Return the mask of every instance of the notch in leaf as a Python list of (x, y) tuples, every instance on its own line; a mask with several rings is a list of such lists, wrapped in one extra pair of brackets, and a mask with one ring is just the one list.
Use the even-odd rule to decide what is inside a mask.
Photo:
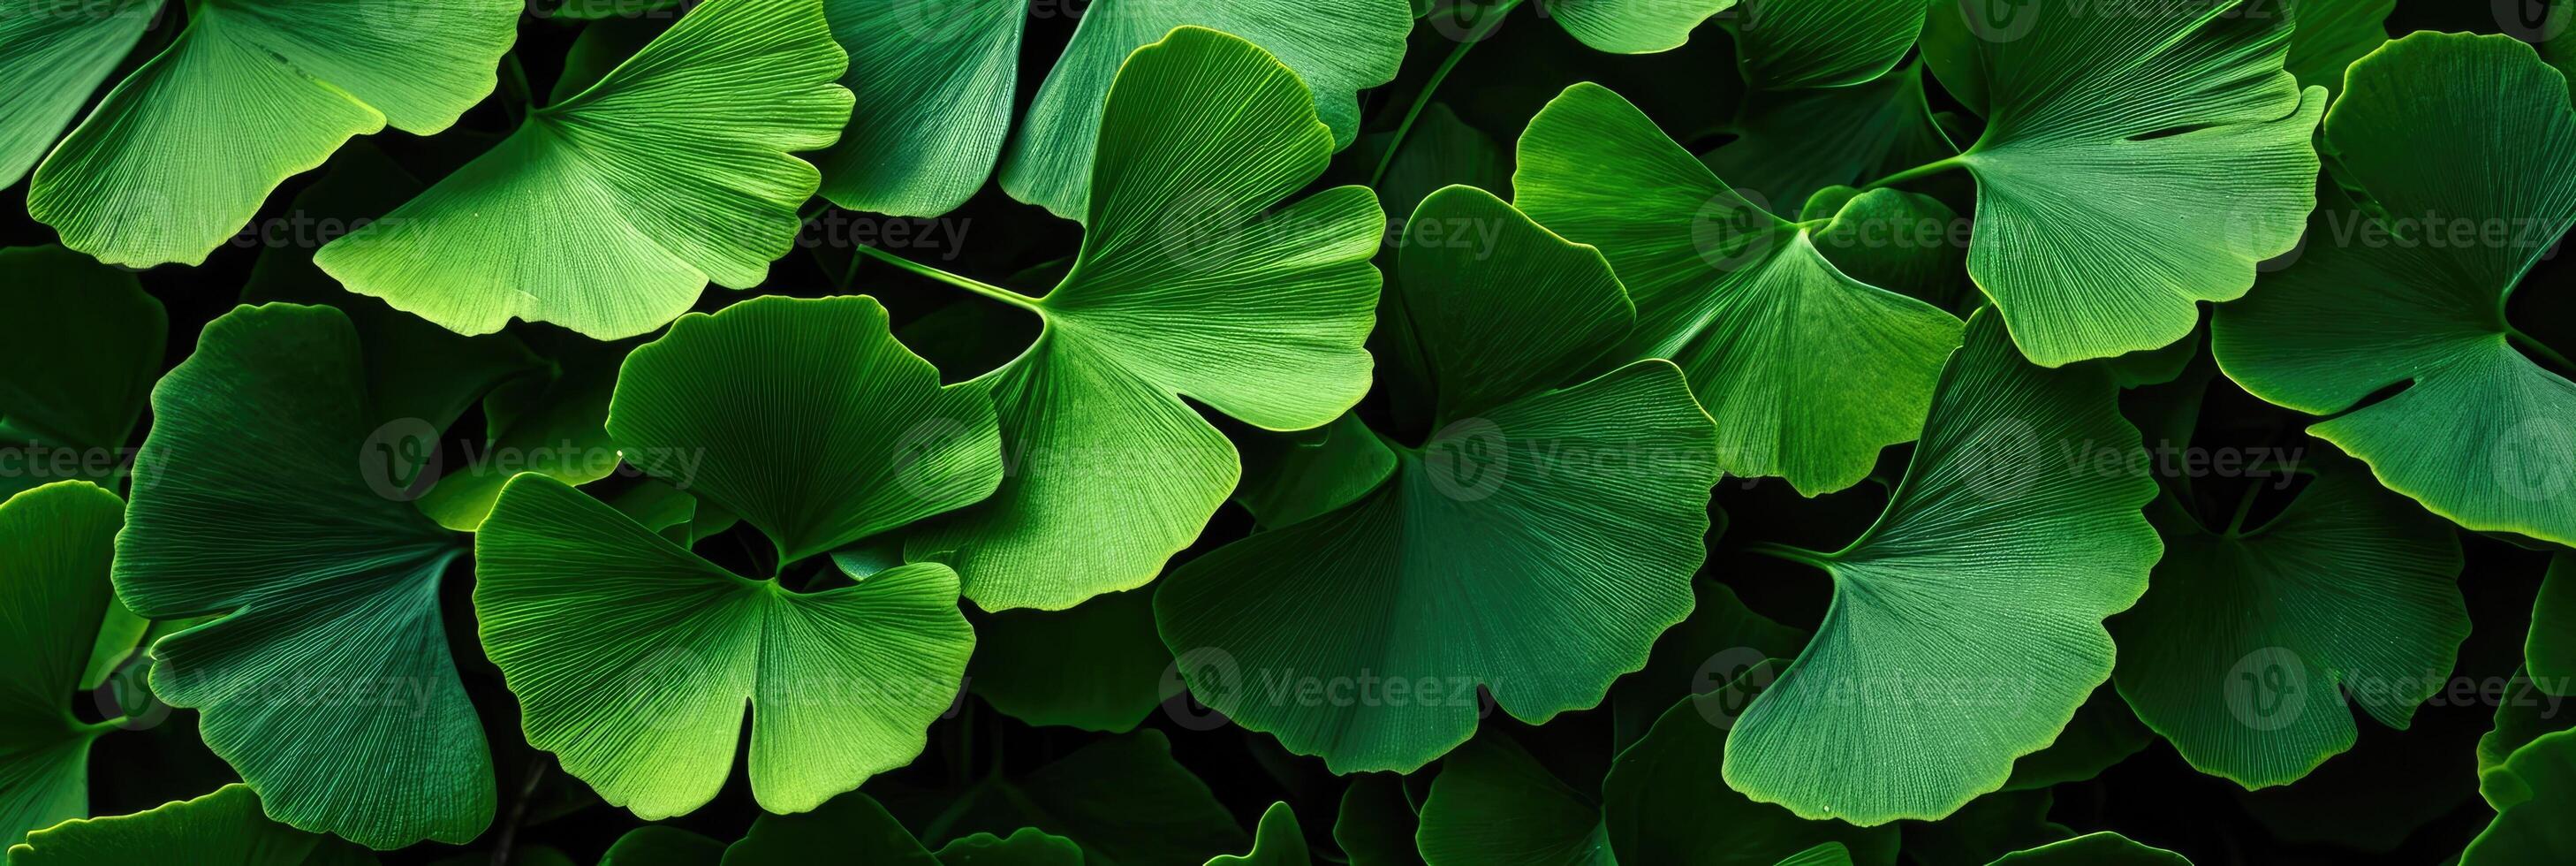
[(1071, 273), (1051, 293), (1037, 299), (864, 249), (901, 266), (1035, 314), (1045, 322), (1039, 338), (1013, 361), (972, 381), (995, 401), (1013, 470), (992, 500), (925, 526), (905, 539), (910, 557), (946, 560), (966, 579), (966, 594), (982, 607), (1065, 609), (1097, 594), (1142, 587), (1195, 538), (1235, 486), (1242, 470), (1234, 446), (1181, 399), (1185, 396), (1265, 430), (1294, 430), (1326, 425), (1356, 403), (1368, 387), (1371, 361), (1364, 347), (1378, 298), (1379, 274), (1370, 263), (1386, 224), (1372, 192), (1350, 185), (1287, 201), (1326, 169), (1333, 141), (1296, 74), (1255, 45), (1216, 31), (1184, 26), (1134, 54), (1107, 100), (1086, 236)]
[[(486, 650), (521, 703), (525, 735), (610, 802), (649, 820), (691, 812), (714, 797), (729, 775), (750, 705), (750, 785), (762, 808), (779, 813), (806, 811), (919, 753), (928, 724), (951, 705), (975, 638), (957, 606), (957, 576), (938, 563), (900, 565), (820, 593), (789, 591), (779, 580), (739, 577), (638, 521), (548, 476), (525, 472), (509, 482), (476, 538), (476, 609)], [(893, 340), (883, 308), (866, 296), (809, 300), (770, 296), (678, 320), (667, 335), (629, 354), (610, 405), (609, 435), (634, 466), (748, 521), (772, 541), (780, 568), (989, 495), (1002, 475), (992, 407), (971, 389), (939, 386), (937, 371)]]
[(1964, 153), (1881, 179), (1887, 185), (1954, 168), (1967, 168), (1979, 186), (1968, 268), (2025, 356), (2046, 367), (2171, 345), (2197, 326), (2199, 302), (2236, 300), (2254, 284), (2257, 263), (2293, 250), (2314, 203), (2319, 161), (2309, 141), (2327, 101), (2323, 87), (2304, 91), (2283, 65), (2293, 35), (2290, 17), (2257, 7), (2263, 0), (2198, 0), (2141, 7), (2084, 7), (2081, 0), (2041, 0), (2026, 4), (1938, 3), (1925, 54), (1945, 85), (1988, 114), (1984, 133)]
[(582, 93), (534, 111), (512, 136), (383, 218), (330, 243), (315, 256), (315, 264), (356, 291), (466, 335), (496, 332), (513, 318), (552, 322), (601, 340), (648, 333), (690, 308), (708, 283), (746, 289), (764, 281), (769, 262), (788, 251), (802, 224), (796, 212), (820, 183), (815, 168), (789, 154), (834, 143), (853, 97), (836, 83), (848, 60), (831, 41), (819, 0), (708, 0)]
[[(2374, 199), (2370, 209), (2321, 211), (2313, 229), (2326, 234), (2244, 300), (2220, 307), (2213, 320), (2212, 351), (2223, 370), (2253, 395), (2293, 410), (2331, 416), (2308, 430), (2364, 462), (2387, 487), (2466, 528), (2576, 545), (2576, 388), (2566, 356), (2506, 321), (2508, 304), (2524, 279), (2576, 221), (2576, 121), (2565, 80), (2527, 45), (2507, 37), (2418, 33), (2389, 43), (2351, 66), (2346, 90), (2325, 122), (2325, 137), (2338, 154), (2337, 175)], [(2381, 400), (2372, 396), (2401, 383), (2407, 387)]]
[[(466, 538), (432, 522), (411, 504), (441, 430), (454, 416), (381, 418), (385, 405), (433, 405), (458, 412), (466, 399), (422, 400), (427, 392), (479, 393), (499, 375), (489, 368), (434, 365), (401, 378), (418, 394), (370, 390), (368, 355), (348, 317), (334, 308), (277, 304), (237, 308), (204, 328), (194, 354), (163, 378), (153, 393), (154, 426), (137, 459), (135, 488), (113, 570), (117, 593), (136, 614), (157, 620), (220, 614), (214, 621), (162, 638), (153, 647), (152, 689), (171, 706), (199, 708), (201, 737), (255, 789), (271, 817), (305, 830), (327, 831), (379, 849), (430, 839), (459, 844), (478, 836), (492, 818), (496, 794), (482, 727), (451, 660), (437, 592), (447, 565), (467, 550)], [(331, 699), (302, 698), (317, 688)]]
[[(1482, 189), (1449, 186), (1426, 199), (1412, 219), (1466, 221), (1494, 227), (1495, 245), (1408, 246), (1399, 254), (1400, 289), (1436, 391), (1433, 435), (1417, 447), (1392, 443), (1398, 468), (1365, 495), (1326, 513), (1233, 543), (1185, 564), (1166, 577), (1156, 599), (1157, 620), (1196, 698), (1247, 728), (1272, 733), (1292, 752), (1322, 756), (1333, 771), (1414, 770), (1469, 738), (1477, 729), (1480, 684), (1507, 713), (1532, 723), (1600, 703), (1613, 678), (1642, 667), (1655, 636), (1687, 615), (1693, 601), (1689, 580), (1705, 558), (1709, 490), (1716, 481), (1712, 426), (1669, 361), (1640, 360), (1588, 379), (1583, 374), (1629, 334), (1635, 313), (1599, 251), (1557, 237)], [(1266, 699), (1256, 672), (1350, 690), (1373, 682), (1408, 694), (1320, 704)], [(1403, 629), (1314, 630), (1315, 621), (1415, 624)], [(1366, 433), (1347, 424), (1334, 435)]]
[(15, 845), (29, 832), (88, 815), (88, 760), (90, 742), (116, 725), (78, 721), (69, 703), (80, 690), (97, 686), (88, 672), (127, 652), (141, 636), (144, 623), (115, 603), (109, 578), (115, 535), (122, 525), (124, 503), (113, 494), (83, 481), (64, 481), (19, 492), (0, 504), (0, 610), (5, 610), (12, 626), (0, 634), (0, 658), (9, 659), (9, 677), (0, 683), (0, 784), (0, 844)]
[(1903, 818), (1938, 819), (2007, 782), (2015, 759), (2048, 746), (2113, 668), (2114, 647), (2101, 621), (2136, 602), (2163, 547), (2140, 509), (2155, 495), (2156, 483), (2143, 474), (2101, 470), (2091, 448), (2135, 452), (2139, 433), (2117, 412), (2115, 383), (2096, 366), (2051, 370), (2032, 365), (2014, 350), (1997, 316), (1981, 310), (1969, 320), (1964, 344), (1946, 366), (1908, 470), (1878, 522), (1845, 549), (1829, 553), (1765, 544), (1753, 549), (1823, 568), (1834, 580), (1834, 599), (1815, 635), (1778, 682), (1756, 698), (1737, 722), (1722, 771), (1728, 784), (1757, 800), (1782, 804), (1804, 818), (1832, 817), (1866, 826)]

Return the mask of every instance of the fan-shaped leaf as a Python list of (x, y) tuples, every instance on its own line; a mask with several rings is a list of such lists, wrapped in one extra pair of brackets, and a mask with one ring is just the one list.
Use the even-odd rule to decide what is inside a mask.
[(594, 338), (615, 339), (650, 332), (689, 308), (709, 282), (744, 289), (763, 281), (770, 261), (788, 250), (801, 224), (796, 211), (819, 184), (815, 168), (787, 154), (830, 145), (847, 117), (852, 95), (834, 83), (848, 62), (832, 41), (818, 0), (708, 0), (580, 95), (533, 112), (512, 136), (381, 220), (325, 246), (315, 263), (350, 288), (464, 334), (495, 332), (514, 317), (559, 324)]
[(1875, 527), (1834, 554), (1776, 549), (1826, 570), (1835, 580), (1834, 604), (1795, 664), (1748, 708), (1734, 729), (1723, 776), (1737, 790), (1810, 818), (1832, 817), (1867, 826), (1899, 818), (1937, 819), (2007, 782), (2014, 759), (2047, 746), (2112, 669), (2113, 646), (2100, 621), (2134, 604), (2162, 547), (2140, 509), (2157, 489), (2147, 476), (2102, 469), (2104, 453), (2125, 468), (2139, 435), (2116, 411), (2116, 386), (2097, 368), (2050, 370), (2033, 366), (2013, 350), (1998, 319), (1983, 311), (1969, 321), (1965, 344), (1946, 368), (1906, 476)]

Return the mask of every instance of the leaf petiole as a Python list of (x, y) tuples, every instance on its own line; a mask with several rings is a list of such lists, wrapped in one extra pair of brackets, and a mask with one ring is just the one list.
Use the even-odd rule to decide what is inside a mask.
[(871, 246), (860, 245), (853, 247), (857, 252), (922, 277), (949, 285), (1032, 312), (1041, 312), (1038, 300), (1006, 289), (908, 260)]
[(1369, 178), (1368, 186), (1374, 189), (1379, 185), (1410, 130), (1441, 84), (1473, 46), (1483, 41), (1523, 0), (1503, 0), (1484, 11), (1473, 30), (1463, 37), (1425, 82), (1391, 136)]
[(1872, 190), (1890, 186), (1938, 174), (1964, 166), (1965, 162), (1959, 157), (1953, 156), (1891, 174), (1863, 186), (1862, 190)]
[(1830, 569), (1830, 557), (1826, 554), (1794, 546), (1772, 542), (1758, 542), (1745, 546), (1746, 551), (1811, 566), (1820, 569)]

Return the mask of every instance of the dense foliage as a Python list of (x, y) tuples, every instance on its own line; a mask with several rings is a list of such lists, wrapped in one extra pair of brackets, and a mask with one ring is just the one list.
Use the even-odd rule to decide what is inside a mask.
[(2576, 218), (2576, 3), (2311, 0), (0, 0), (0, 579), (0, 843), (11, 866), (169, 863), (1310, 865), (2576, 863), (2576, 499), (2576, 308), (2558, 246)]

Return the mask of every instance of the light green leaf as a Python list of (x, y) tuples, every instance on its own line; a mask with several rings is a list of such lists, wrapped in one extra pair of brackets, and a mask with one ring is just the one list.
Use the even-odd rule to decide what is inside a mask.
[(1532, 866), (1614, 866), (1617, 862), (1604, 828), (1599, 804), (1557, 779), (1517, 743), (1499, 734), (1476, 738), (1452, 751), (1444, 760), (1421, 811), (1416, 843), (1427, 866), (1477, 866), (1499, 862)]
[(230, 784), (197, 799), (170, 803), (138, 814), (73, 821), (31, 834), (25, 844), (8, 850), (11, 866), (165, 866), (172, 863), (239, 864), (246, 866), (371, 866), (378, 861), (365, 850), (335, 838), (300, 831), (263, 817), (261, 798), (245, 785)]
[[(1095, 152), (1099, 144), (1129, 149), (1128, 134), (1109, 119), (1118, 109), (1104, 106), (1133, 51), (1167, 38), (1178, 27), (1204, 28), (1238, 36), (1276, 57), (1278, 73), (1263, 71), (1233, 85), (1254, 92), (1269, 91), (1275, 78), (1307, 90), (1314, 117), (1330, 131), (1325, 154), (1351, 143), (1360, 123), (1356, 93), (1395, 78), (1413, 22), (1405, 0), (1231, 0), (1195, 2), (1164, 0), (1097, 0), (1086, 7), (1073, 38), (1038, 91), (1000, 171), (1003, 188), (1015, 198), (1099, 229), (1104, 210), (1088, 201), (1092, 188), (1117, 188), (1101, 172), (1126, 156)], [(1176, 192), (1202, 198), (1232, 195), (1228, 187), (1210, 184), (1196, 190), (1182, 185)], [(1273, 114), (1257, 122), (1283, 134), (1303, 122)], [(1169, 111), (1223, 95), (1209, 90), (1160, 110)], [(1219, 202), (1199, 199), (1188, 203), (1203, 208)], [(1286, 193), (1280, 189), (1265, 204)]]
[[(100, 627), (115, 607), (108, 577), (115, 535), (122, 525), (123, 503), (113, 494), (85, 482), (66, 480), (11, 495), (0, 507), (0, 610), (10, 626), (0, 632), (0, 658), (7, 661), (9, 677), (0, 681), (0, 845), (16, 845), (29, 832), (89, 814), (87, 758), (91, 741), (115, 726), (79, 722), (69, 704), (97, 650), (107, 650)], [(124, 649), (130, 649), (140, 633), (122, 629)]]
[(165, 263), (198, 264), (252, 217), (271, 191), (289, 176), (318, 167), (349, 138), (394, 127), (423, 136), (443, 130), (494, 88), (496, 62), (512, 43), (520, 4), (514, 0), (465, 0), (424, 5), (406, 0), (223, 0), (188, 4), (189, 21), (174, 43), (117, 85), (34, 172), (26, 201), (31, 216), (56, 228), (66, 245), (110, 263), (142, 268)]
[(2198, 322), (2197, 302), (2234, 300), (2252, 286), (2257, 263), (2295, 248), (2314, 198), (2319, 161), (2309, 141), (2326, 101), (2322, 89), (2302, 93), (2294, 77), (2280, 68), (2292, 37), (2287, 15), (2248, 13), (2259, 0), (2201, 0), (2139, 8), (2135, 14), (2077, 13), (2074, 0), (2026, 4), (1961, 4), (1980, 19), (1966, 25), (1979, 35), (1963, 39), (1986, 76), (1988, 122), (1980, 139), (1956, 160), (1933, 164), (1968, 168), (1979, 185), (1968, 271), (1996, 306), (2022, 354), (2049, 367), (2172, 344)]
[(514, 317), (558, 324), (597, 339), (616, 339), (650, 332), (690, 308), (708, 282), (743, 289), (762, 283), (770, 261), (788, 251), (801, 225), (796, 212), (819, 184), (815, 168), (787, 154), (828, 146), (846, 119), (853, 97), (836, 83), (848, 61), (831, 40), (819, 0), (708, 0), (582, 94), (535, 111), (512, 136), (380, 221), (325, 246), (314, 262), (351, 289), (466, 335), (494, 332)]
[(773, 539), (782, 566), (989, 496), (1002, 479), (1002, 452), (992, 407), (975, 388), (939, 386), (938, 371), (892, 338), (885, 309), (865, 295), (812, 300), (767, 296), (739, 303), (716, 314), (683, 316), (664, 336), (631, 352), (619, 374), (606, 428), (629, 462), (651, 475), (740, 516)]
[(135, 276), (60, 247), (0, 249), (0, 274), (9, 274), (0, 295), (15, 324), (0, 342), (0, 498), (55, 480), (88, 480), (113, 488), (122, 469), (124, 448), (161, 369), (168, 321), (161, 303), (144, 292)]
[(2066, 864), (2070, 866), (2191, 866), (2191, 860), (2178, 854), (2138, 843), (2116, 833), (2098, 832), (2035, 848), (2011, 853), (1994, 861), (1994, 866), (2046, 866), (2050, 864)]
[(1293, 73), (1253, 44), (1215, 31), (1182, 27), (1163, 41), (1137, 51), (1108, 99), (1095, 181), (1111, 194), (1091, 199), (1087, 233), (1071, 275), (1043, 299), (990, 291), (1043, 317), (1046, 330), (1018, 359), (976, 381), (997, 404), (1012, 471), (992, 500), (907, 537), (912, 558), (942, 557), (966, 577), (968, 596), (985, 609), (1070, 607), (1095, 594), (1141, 587), (1194, 538), (1236, 485), (1240, 470), (1235, 450), (1181, 396), (1267, 430), (1305, 429), (1328, 423), (1355, 404), (1367, 387), (1370, 359), (1362, 347), (1373, 317), (1380, 277), (1368, 261), (1379, 245), (1385, 220), (1367, 189), (1345, 186), (1283, 203), (1325, 169), (1332, 140)]
[(2163, 547), (2139, 509), (2156, 493), (2150, 477), (2097, 470), (2099, 454), (2134, 455), (2139, 433), (2116, 411), (2116, 386), (2097, 368), (2036, 368), (2013, 350), (1998, 318), (1980, 311), (1968, 323), (1965, 344), (1946, 367), (1908, 471), (1877, 524), (1846, 548), (1829, 554), (1772, 546), (1773, 553), (1821, 567), (1834, 578), (1834, 600), (1815, 636), (1779, 682), (1756, 698), (1737, 724), (1723, 774), (1733, 788), (1811, 819), (1831, 817), (1866, 826), (1901, 818), (1937, 819), (2007, 782), (2014, 759), (2047, 746), (2112, 670), (2113, 644), (2100, 621), (2136, 602)]
[(2318, 479), (2274, 518), (2261, 526), (2209, 527), (2166, 499), (2149, 512), (2166, 544), (2147, 593), (2134, 609), (2110, 623), (2120, 650), (2116, 682), (2143, 722), (2169, 740), (2193, 767), (2252, 788), (2288, 784), (2354, 744), (2358, 732), (2339, 695), (2347, 691), (2380, 724), (2405, 729), (2417, 705), (2440, 690), (2471, 624), (2456, 582), (2462, 559), (2452, 528), (2371, 482), (2361, 467), (2347, 460), (2322, 463)]
[(974, 637), (957, 608), (955, 575), (937, 563), (898, 567), (843, 588), (804, 594), (730, 574), (586, 495), (541, 474), (522, 474), (510, 483), (476, 540), (478, 580), (474, 595), (484, 646), (519, 700), (528, 743), (556, 754), (566, 771), (590, 784), (604, 800), (650, 820), (688, 813), (714, 797), (730, 773), (747, 702), (751, 708), (749, 769), (752, 791), (763, 808), (780, 814), (811, 810), (876, 773), (908, 764), (924, 745), (926, 726), (952, 704)]
[(936, 216), (957, 208), (981, 188), (998, 158), (1011, 123), (1023, 31), (1032, 11), (1025, 0), (826, 0), (834, 38), (847, 49), (849, 66), (842, 83), (857, 95), (854, 112), (839, 143), (816, 159), (824, 177), (821, 194), (846, 209), (910, 216)]
[(392, 849), (426, 839), (461, 844), (479, 835), (493, 816), (496, 789), (480, 722), (456, 675), (439, 605), (439, 578), (467, 544), (414, 509), (405, 497), (446, 419), (386, 419), (370, 414), (387, 399), (365, 389), (366, 357), (348, 317), (332, 308), (274, 304), (236, 309), (206, 326), (191, 357), (163, 378), (153, 394), (154, 426), (137, 459), (136, 483), (113, 569), (118, 595), (135, 613), (154, 621), (221, 613), (214, 621), (158, 640), (151, 687), (169, 705), (199, 709), (203, 740), (255, 789), (270, 816), (307, 831), (327, 831), (373, 847)]
[(1746, 0), (1726, 22), (1737, 43), (1739, 68), (1747, 83), (1761, 89), (1778, 91), (1844, 87), (1880, 78), (1896, 65), (1913, 45), (1925, 22), (1926, 4), (1912, 0), (1852, 4), (1828, 0)]
[(1595, 50), (1621, 54), (1647, 54), (1670, 50), (1685, 44), (1689, 36), (1705, 19), (1738, 6), (1738, 0), (1579, 0), (1575, 2), (1541, 3), (1540, 7), (1570, 35)]
[(971, 689), (1001, 712), (1032, 725), (1063, 725), (1092, 731), (1123, 732), (1134, 728), (1162, 702), (1161, 684), (1173, 660), (1156, 633), (1149, 592), (1140, 590), (1101, 595), (1065, 611), (1014, 610), (994, 613), (983, 619), (978, 636), (978, 650), (967, 671)]
[(2559, 712), (2565, 696), (2551, 692), (2568, 690), (2568, 682), (2561, 680), (2543, 684), (2519, 667), (2504, 683), (2504, 689), (2494, 697), (2496, 709), (2493, 715), (2493, 727), (2476, 742), (2477, 768), (2481, 776), (2494, 772), (2503, 765), (2514, 751), (2546, 734), (2576, 727), (2576, 713)]
[(1738, 476), (1784, 476), (1806, 496), (1840, 489), (1865, 478), (1882, 446), (1908, 440), (1918, 429), (1943, 357), (1957, 343), (1959, 321), (1929, 304), (1858, 282), (1821, 256), (1811, 235), (1825, 226), (1785, 221), (1731, 190), (1622, 97), (1596, 85), (1578, 83), (1541, 111), (1521, 138), (1514, 186), (1520, 208), (1566, 237), (1601, 247), (1636, 303), (1638, 326), (1610, 358), (1670, 358), (1685, 371), (1702, 405), (1717, 417), (1719, 467)]
[(1229, 866), (1234, 863), (1249, 866), (1308, 866), (1312, 863), (1302, 831), (1292, 809), (1284, 802), (1274, 802), (1264, 812), (1259, 820), (1252, 850), (1244, 855), (1223, 855), (1210, 859), (1205, 866)]
[[(1414, 217), (1492, 226), (1492, 246), (1408, 246), (1399, 254), (1402, 295), (1435, 378), (1434, 433), (1422, 445), (1398, 448), (1399, 469), (1375, 491), (1335, 511), (1230, 544), (1174, 570), (1156, 596), (1157, 620), (1196, 698), (1245, 727), (1274, 734), (1291, 752), (1320, 755), (1335, 772), (1416, 769), (1475, 733), (1481, 684), (1509, 714), (1532, 723), (1599, 703), (1615, 677), (1643, 666), (1655, 636), (1688, 614), (1690, 576), (1704, 560), (1708, 490), (1715, 483), (1710, 424), (1670, 363), (1643, 360), (1584, 381), (1582, 373), (1626, 335), (1634, 314), (1598, 251), (1556, 237), (1481, 189), (1450, 187), (1427, 199)], [(1316, 621), (1422, 624), (1410, 629), (1318, 630)], [(1279, 696), (1279, 688), (1329, 689), (1324, 698)]]
[[(2367, 190), (2385, 216), (2321, 212), (2314, 231), (2353, 233), (2319, 236), (2292, 266), (2270, 275), (2247, 300), (2220, 307), (2213, 320), (2212, 350), (2222, 370), (2256, 397), (2299, 411), (2335, 416), (2308, 429), (2369, 465), (2383, 485), (2470, 529), (2576, 544), (2576, 387), (2516, 348), (2553, 356), (2503, 319), (2515, 283), (2576, 220), (2576, 125), (2565, 82), (2530, 47), (2507, 37), (2420, 33), (2389, 43), (2352, 66), (2347, 89), (2326, 123), (2326, 138), (2338, 153), (2338, 176)], [(2403, 382), (2411, 386), (2376, 402), (2368, 398)]]
[(14, 186), (53, 146), (58, 136), (146, 32), (161, 12), (162, 0), (116, 0), (110, 3), (68, 7), (31, 7), (0, 16), (0, 74), (13, 84), (0, 98), (0, 187)]

